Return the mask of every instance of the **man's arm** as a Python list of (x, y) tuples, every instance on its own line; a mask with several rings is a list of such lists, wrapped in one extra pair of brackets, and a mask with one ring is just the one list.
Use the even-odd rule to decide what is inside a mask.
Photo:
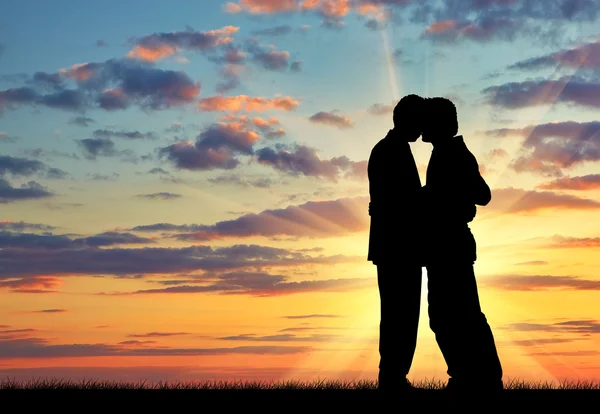
[(487, 183), (481, 175), (479, 171), (479, 167), (476, 159), (474, 155), (469, 151), (470, 164), (471, 164), (469, 172), (471, 180), (469, 180), (471, 187), (471, 191), (470, 191), (473, 203), (482, 206), (486, 206), (491, 200), (491, 190)]

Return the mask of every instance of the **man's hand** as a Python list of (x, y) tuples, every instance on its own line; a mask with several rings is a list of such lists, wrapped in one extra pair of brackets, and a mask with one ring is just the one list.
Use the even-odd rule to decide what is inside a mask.
[(368, 209), (368, 213), (370, 217), (371, 215), (371, 202), (369, 202)]

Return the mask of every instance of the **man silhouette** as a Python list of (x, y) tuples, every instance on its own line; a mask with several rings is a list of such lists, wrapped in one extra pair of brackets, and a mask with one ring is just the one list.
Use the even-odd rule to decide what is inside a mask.
[(421, 272), (422, 265), (417, 255), (421, 250), (418, 238), (418, 215), (421, 210), (419, 202), (421, 183), (409, 143), (417, 140), (421, 134), (421, 121), (424, 99), (416, 95), (407, 95), (398, 102), (393, 113), (394, 127), (373, 147), (368, 164), (368, 172), (370, 197), (369, 212), (371, 216), (368, 259), (377, 267), (377, 275), (380, 298), (380, 335), (379, 344), (380, 360), (378, 377), (380, 390), (406, 390), (412, 387), (406, 377), (410, 369), (416, 346), (419, 315), (422, 277)]
[(476, 257), (476, 243), (468, 224), (475, 217), (476, 205), (486, 206), (491, 200), (490, 188), (480, 174), (477, 160), (465, 145), (463, 137), (459, 135), (456, 108), (450, 100), (443, 98), (428, 98), (425, 105), (427, 120), (424, 124), (422, 140), (434, 144), (426, 175), (426, 184), (423, 188), (424, 216), (427, 241), (424, 246), (428, 283), (428, 298), (430, 326), (447, 364), (449, 377), (448, 390), (502, 390), (502, 370), (491, 329), (480, 306), (474, 268)]

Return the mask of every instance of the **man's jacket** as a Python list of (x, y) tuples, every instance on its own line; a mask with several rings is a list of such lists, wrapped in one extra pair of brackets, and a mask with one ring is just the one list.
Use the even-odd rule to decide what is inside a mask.
[(370, 227), (368, 260), (378, 265), (386, 261), (396, 261), (417, 260), (416, 255), (420, 249), (419, 243), (417, 239), (420, 233), (418, 226), (420, 221), (417, 216), (420, 212), (419, 199), (421, 184), (416, 164), (409, 143), (394, 130), (390, 130), (386, 136), (375, 145), (371, 152), (368, 164), (368, 170), (370, 201), (370, 212), (371, 218)]
[(423, 195), (424, 221), (426, 229), (428, 256), (448, 255), (454, 258), (464, 258), (475, 261), (475, 242), (468, 226), (476, 214), (476, 205), (486, 206), (491, 200), (491, 190), (479, 172), (479, 167), (476, 159), (466, 146), (462, 136), (456, 136), (438, 144), (433, 149), (427, 170), (426, 184), (423, 188)]

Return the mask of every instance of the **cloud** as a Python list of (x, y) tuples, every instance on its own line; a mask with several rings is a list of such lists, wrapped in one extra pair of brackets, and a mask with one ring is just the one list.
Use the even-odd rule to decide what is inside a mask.
[(51, 344), (47, 339), (39, 338), (24, 338), (0, 341), (0, 358), (62, 358), (108, 356), (188, 356), (244, 354), (249, 355), (289, 355), (309, 352), (313, 348), (302, 346), (244, 346), (228, 348), (174, 348), (164, 347), (154, 348), (150, 347), (132, 348), (124, 346), (103, 344)]
[(380, 104), (376, 103), (367, 109), (367, 112), (371, 114), (372, 115), (385, 115), (392, 114), (395, 107), (395, 104)]
[(290, 25), (281, 25), (262, 29), (253, 31), (253, 35), (258, 36), (263, 36), (276, 37), (285, 35), (291, 33), (293, 29)]
[(595, 42), (587, 43), (573, 48), (560, 51), (535, 57), (520, 61), (508, 66), (507, 69), (526, 70), (536, 70), (550, 67), (555, 68), (595, 69), (600, 68), (600, 40), (596, 40)]
[(437, 42), (447, 43), (455, 43), (464, 40), (468, 40), (478, 42), (488, 42), (494, 40), (502, 40), (509, 41), (514, 40), (522, 26), (522, 21), (519, 21), (505, 17), (496, 17), (488, 16), (474, 20), (455, 20), (451, 19), (435, 22), (428, 26), (420, 37)]
[(140, 237), (131, 233), (122, 233), (113, 231), (100, 233), (92, 236), (79, 238), (74, 238), (64, 235), (55, 235), (51, 233), (38, 234), (28, 233), (18, 233), (14, 232), (0, 231), (0, 248), (25, 248), (30, 249), (34, 248), (53, 249), (61, 249), (85, 247), (86, 246), (92, 247), (109, 246), (125, 244), (141, 244), (154, 243), (155, 241), (151, 239)]
[(55, 308), (57, 309), (46, 309), (35, 311), (32, 312), (37, 313), (45, 313), (49, 314), (60, 313), (64, 313), (69, 312), (68, 310), (59, 308)]
[(595, 320), (568, 320), (570, 321), (565, 321), (546, 324), (540, 323), (515, 323), (504, 326), (503, 329), (518, 331), (534, 332), (536, 331), (551, 332), (566, 333), (589, 334), (593, 334), (600, 333), (600, 323)]
[(88, 127), (91, 123), (95, 123), (94, 119), (84, 116), (78, 116), (69, 120), (69, 124), (71, 124), (84, 127)]
[(112, 59), (107, 61), (76, 64), (68, 68), (64, 68), (53, 74), (47, 74), (46, 79), (57, 76), (72, 86), (58, 86), (50, 92), (38, 85), (0, 90), (0, 112), (4, 109), (12, 109), (25, 105), (42, 106), (71, 111), (82, 111), (99, 108), (109, 111), (122, 110), (135, 105), (145, 110), (160, 110), (195, 102), (200, 90), (200, 84), (193, 82), (185, 72), (155, 68), (151, 63), (137, 61), (130, 59)]
[(355, 278), (297, 281), (289, 281), (287, 277), (280, 275), (273, 275), (265, 273), (240, 271), (220, 275), (216, 278), (199, 279), (183, 281), (177, 281), (176, 285), (163, 288), (138, 290), (133, 292), (113, 293), (109, 295), (169, 294), (183, 294), (210, 293), (230, 295), (247, 295), (259, 297), (266, 297), (315, 292), (344, 292), (372, 287), (374, 281), (370, 278)]
[(15, 143), (20, 138), (9, 135), (5, 132), (0, 132), (0, 142), (9, 143)]
[(112, 137), (134, 140), (141, 139), (154, 140), (158, 138), (154, 132), (148, 132), (144, 133), (137, 131), (113, 131), (105, 129), (98, 129), (93, 132), (95, 138), (105, 139), (114, 138)]
[[(266, 210), (257, 214), (247, 214), (235, 219), (217, 222), (213, 225), (194, 225), (193, 232), (189, 232), (190, 226), (174, 228), (185, 232), (174, 236), (178, 239), (189, 241), (206, 241), (227, 238), (236, 238), (260, 236), (268, 237), (281, 236), (312, 237), (334, 237), (368, 230), (369, 218), (367, 211), (368, 198), (364, 197), (346, 198), (328, 201), (312, 201), (296, 206), (289, 206), (283, 209), (276, 209)], [(140, 226), (132, 228), (132, 231), (148, 230), (152, 231), (156, 228), (152, 226)], [(161, 227), (166, 229), (166, 225)]]
[(283, 318), (290, 319), (304, 319), (323, 318), (338, 318), (342, 317), (341, 315), (329, 314), (308, 314), (306, 315), (293, 315), (283, 316)]
[(239, 129), (245, 129), (252, 130), (257, 133), (262, 135), (265, 139), (272, 140), (284, 137), (287, 134), (276, 117), (272, 116), (265, 118), (257, 116), (252, 117), (244, 115), (240, 116), (230, 115), (226, 115), (220, 118), (221, 122), (228, 124)]
[(114, 247), (106, 249), (87, 246), (72, 248), (37, 248), (34, 244), (30, 249), (19, 246), (0, 249), (0, 266), (3, 270), (0, 279), (17, 278), (27, 279), (45, 275), (78, 276), (94, 276), (139, 277), (139, 275), (159, 275), (201, 271), (229, 271), (249, 268), (266, 267), (291, 267), (312, 264), (330, 265), (340, 263), (348, 263), (365, 260), (361, 257), (340, 255), (328, 256), (312, 256), (283, 249), (257, 245), (237, 245), (213, 248), (209, 246), (199, 245), (180, 248), (150, 247), (136, 248)]
[(83, 151), (85, 158), (89, 160), (94, 160), (98, 157), (115, 157), (119, 156), (126, 160), (131, 161), (135, 161), (135, 156), (131, 150), (118, 150), (112, 140), (108, 138), (85, 138), (87, 139), (74, 140)]
[(55, 289), (61, 285), (61, 281), (59, 278), (52, 276), (38, 276), (22, 278), (8, 276), (8, 278), (0, 277), (0, 288), (6, 288), (10, 290), (10, 292), (15, 293), (47, 294), (58, 293)]
[[(514, 136), (526, 138), (523, 144), (520, 156), (509, 165), (517, 172), (532, 172), (543, 176), (560, 177), (564, 174), (562, 170), (590, 162), (600, 161), (600, 121), (583, 122), (565, 121), (528, 126), (523, 128), (505, 128), (486, 131), (486, 135), (501, 138)], [(564, 184), (567, 180), (558, 182)]]
[(56, 227), (50, 225), (38, 223), (33, 223), (21, 221), (0, 220), (0, 230), (4, 230), (15, 231), (21, 232), (26, 230), (43, 231), (51, 231), (56, 229)]
[(316, 123), (333, 126), (337, 127), (341, 129), (345, 129), (353, 127), (353, 123), (351, 119), (347, 117), (328, 112), (320, 112), (316, 113), (309, 118), (310, 122)]
[(593, 174), (589, 175), (574, 177), (565, 177), (556, 179), (554, 180), (540, 184), (535, 188), (547, 190), (575, 190), (579, 191), (600, 189), (600, 174)]
[(600, 237), (585, 238), (567, 237), (559, 235), (556, 235), (551, 238), (552, 242), (546, 247), (555, 248), (591, 248), (600, 247)]
[(233, 39), (232, 37), (240, 28), (232, 26), (225, 26), (223, 28), (206, 32), (199, 32), (194, 30), (190, 30), (179, 32), (167, 32), (155, 33), (135, 40), (135, 47), (128, 52), (128, 57), (153, 62), (172, 55), (182, 50), (204, 51), (208, 50), (231, 43)]
[(139, 334), (131, 334), (127, 336), (129, 337), (140, 338), (148, 338), (163, 337), (182, 336), (186, 335), (190, 335), (190, 333), (184, 332), (149, 332), (151, 333)]
[(159, 150), (159, 155), (173, 163), (177, 168), (190, 170), (235, 169), (241, 161), (237, 158), (237, 154), (246, 155), (254, 154), (253, 146), (260, 137), (257, 133), (248, 129), (246, 125), (239, 123), (218, 123), (210, 126), (199, 135), (195, 143), (190, 141), (179, 141)]
[(209, 178), (208, 181), (216, 185), (226, 184), (230, 184), (237, 185), (243, 187), (268, 188), (276, 182), (273, 179), (266, 177), (254, 179), (245, 179), (238, 175), (232, 174), (234, 175), (221, 175), (213, 178)]
[(88, 173), (87, 176), (88, 176), (90, 180), (97, 181), (115, 181), (119, 179), (120, 175), (121, 174), (115, 173), (113, 173), (109, 175), (108, 174), (92, 173)]
[(534, 266), (541, 265), (546, 265), (549, 263), (546, 261), (537, 260), (535, 261), (530, 261), (517, 263), (514, 265), (520, 265), (529, 266), (536, 265)]
[(177, 194), (168, 192), (158, 192), (160, 193), (142, 194), (138, 195), (137, 197), (149, 199), (154, 200), (168, 200), (181, 198), (182, 196), (181, 194)]
[(509, 109), (516, 109), (563, 103), (576, 105), (581, 107), (595, 109), (600, 108), (600, 83), (575, 76), (568, 76), (553, 80), (530, 80), (519, 82), (509, 82), (504, 84), (487, 87), (481, 91), (488, 104)]
[(273, 110), (294, 111), (300, 102), (290, 97), (285, 97), (277, 96), (273, 98), (256, 97), (252, 97), (245, 95), (239, 95), (237, 96), (217, 96), (205, 98), (199, 100), (199, 108), (204, 111), (223, 112), (232, 112), (234, 113), (242, 111), (247, 112), (263, 112)]
[(257, 161), (261, 164), (269, 166), (275, 169), (293, 176), (298, 176), (302, 175), (312, 177), (316, 177), (336, 181), (343, 176), (344, 178), (365, 179), (367, 176), (367, 161), (351, 161), (345, 156), (335, 157), (328, 160), (319, 158), (316, 149), (303, 145), (295, 145), (289, 149), (284, 146), (268, 147), (262, 148), (256, 151), (256, 155)]
[(33, 175), (37, 175), (48, 178), (65, 178), (63, 177), (69, 174), (57, 168), (52, 168), (40, 161), (23, 158), (1, 155), (0, 156), (0, 177), (4, 175), (10, 174), (15, 177), (28, 177)]
[(600, 281), (579, 278), (572, 276), (527, 275), (498, 275), (481, 278), (482, 285), (504, 290), (521, 291), (537, 291), (558, 290), (563, 291), (584, 290), (591, 291), (600, 290)]
[(257, 336), (253, 334), (242, 334), (233, 336), (221, 337), (216, 339), (231, 341), (245, 341), (268, 342), (334, 342), (345, 338), (339, 335), (319, 334), (313, 334), (305, 336), (299, 336), (292, 334), (281, 334), (261, 336)]
[(0, 204), (4, 204), (12, 202), (35, 199), (48, 198), (56, 195), (50, 191), (45, 187), (34, 181), (30, 181), (18, 187), (13, 187), (7, 180), (0, 178)]
[(511, 214), (528, 213), (549, 210), (594, 210), (600, 208), (600, 202), (590, 199), (582, 198), (565, 194), (560, 194), (549, 191), (545, 191), (541, 192), (532, 190), (526, 190), (509, 187), (510, 188), (494, 189), (492, 192), (492, 200), (486, 209), (500, 211), (506, 214)]

